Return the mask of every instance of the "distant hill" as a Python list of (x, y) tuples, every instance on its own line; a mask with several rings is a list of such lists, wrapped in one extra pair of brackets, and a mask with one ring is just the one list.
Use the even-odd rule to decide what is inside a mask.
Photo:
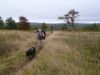
[[(46, 23), (49, 27), (53, 26), (54, 28), (54, 29), (58, 30), (64, 27), (65, 26), (66, 26), (66, 23)], [(90, 25), (93, 25), (93, 23), (89, 24), (91, 23), (78, 23), (75, 25), (77, 29), (78, 28), (79, 28)], [(36, 28), (41, 27), (42, 23), (40, 23), (32, 22), (31, 25), (36, 27), (38, 27)], [(96, 25), (100, 25), (100, 23), (96, 23)], [(70, 25), (69, 25), (66, 27), (70, 28)], [(95, 24), (95, 23), (94, 22), (94, 24)]]
[[(45, 23), (51, 26), (54, 25), (52, 26), (59, 25), (57, 26), (66, 25), (66, 23), (65, 23)], [(84, 26), (85, 25), (89, 25), (93, 24), (100, 25), (100, 23), (78, 23), (75, 25), (80, 25)], [(31, 21), (31, 25), (42, 25), (42, 23), (32, 22)]]

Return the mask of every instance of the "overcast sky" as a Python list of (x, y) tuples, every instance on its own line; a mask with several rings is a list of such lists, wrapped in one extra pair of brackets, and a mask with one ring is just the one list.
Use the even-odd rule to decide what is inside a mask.
[(24, 15), (22, 16), (26, 16), (30, 21), (36, 22), (34, 21), (38, 22), (58, 22), (59, 20), (57, 21), (57, 17), (59, 16), (63, 16), (66, 13), (71, 9), (74, 9), (80, 12), (80, 16), (79, 20), (82, 21), (100, 21), (100, 0), (0, 0), (0, 16), (5, 19), (11, 16), (12, 17), (16, 20), (18, 20), (18, 17)]

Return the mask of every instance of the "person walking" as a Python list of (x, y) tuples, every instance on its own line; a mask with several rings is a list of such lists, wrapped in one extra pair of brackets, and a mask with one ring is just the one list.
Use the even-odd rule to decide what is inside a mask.
[(40, 28), (39, 30), (38, 28), (37, 36), (39, 43), (39, 47), (42, 48), (43, 48), (43, 42), (45, 35)]
[(46, 31), (44, 30), (41, 31), (44, 33), (43, 39), (45, 40), (46, 36)]

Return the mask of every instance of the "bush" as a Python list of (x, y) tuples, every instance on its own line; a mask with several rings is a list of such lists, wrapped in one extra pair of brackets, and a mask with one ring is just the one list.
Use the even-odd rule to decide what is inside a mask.
[(82, 29), (84, 30), (91, 31), (99, 31), (99, 29), (98, 25), (94, 24), (91, 24), (86, 26)]

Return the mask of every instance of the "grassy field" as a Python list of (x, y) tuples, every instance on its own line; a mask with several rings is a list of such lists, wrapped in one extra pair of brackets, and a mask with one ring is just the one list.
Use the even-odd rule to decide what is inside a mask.
[(49, 37), (48, 37), (45, 43), (45, 47), (44, 48), (39, 55), (35, 59), (33, 64), (29, 65), (17, 74), (18, 75), (99, 75), (100, 73), (100, 33), (98, 32), (55, 32)]
[[(16, 75), (99, 75), (100, 73), (100, 32), (71, 32), (55, 31), (53, 34), (49, 35), (47, 39), (45, 40), (44, 47), (41, 51), (36, 57), (33, 61), (29, 62), (28, 63), (25, 56), (25, 50), (34, 45), (35, 44), (36, 46), (36, 36), (32, 32), (18, 31), (0, 31), (0, 75), (15, 75), (14, 71), (15, 73), (16, 71)], [(4, 54), (2, 52), (3, 50)], [(27, 62), (27, 64), (25, 63)], [(5, 37), (6, 36), (8, 37)], [(8, 51), (5, 51), (6, 50)]]
[(2, 30), (1, 32), (0, 30), (0, 75), (14, 75), (13, 73), (17, 71), (21, 67), (25, 64), (26, 64), (27, 60), (25, 56), (25, 51), (29, 48), (35, 45), (36, 43), (36, 38), (35, 34), (31, 32), (21, 31), (15, 31), (11, 30), (13, 31), (6, 30)]

